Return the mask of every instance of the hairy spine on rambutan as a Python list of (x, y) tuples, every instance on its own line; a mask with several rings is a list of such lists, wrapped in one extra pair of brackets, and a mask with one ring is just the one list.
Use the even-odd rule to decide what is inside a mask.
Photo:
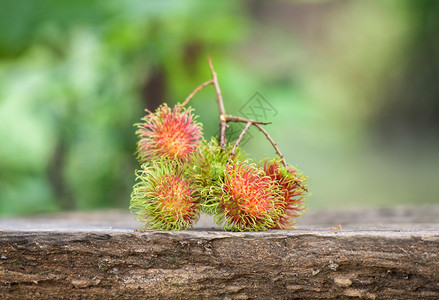
[[(219, 206), (219, 199), (221, 195), (221, 185), (224, 179), (227, 164), (233, 145), (228, 144), (223, 151), (218, 144), (217, 139), (212, 138), (210, 142), (203, 140), (197, 150), (193, 154), (190, 159), (192, 165), (191, 172), (191, 176), (194, 180), (195, 185), (200, 198), (203, 199), (202, 208), (205, 213), (212, 215), (216, 214)], [(245, 160), (245, 156), (238, 146), (229, 164), (237, 164)]]
[[(171, 109), (165, 103), (154, 112), (148, 111), (141, 123), (135, 124), (138, 129), (136, 133), (139, 138), (137, 145), (137, 159), (143, 163), (142, 170), (137, 171), (137, 182), (131, 196), (131, 209), (145, 225), (146, 229), (173, 230), (189, 228), (198, 220), (200, 210), (210, 214), (215, 214), (215, 221), (226, 230), (241, 231), (252, 231), (290, 228), (294, 223), (294, 218), (302, 214), (304, 208), (303, 204), (308, 192), (306, 185), (307, 178), (295, 169), (288, 166), (278, 146), (263, 126), (270, 124), (226, 114), (222, 96), (216, 73), (209, 57), (209, 63), (212, 79), (202, 84), (193, 91), (182, 104), (178, 104)], [(220, 126), (218, 142), (214, 139), (208, 143), (203, 140), (201, 124), (197, 123), (191, 109), (185, 107), (198, 91), (212, 84), (216, 90)], [(279, 158), (256, 165), (250, 163), (243, 155), (239, 146), (244, 136), (252, 126), (256, 127), (272, 145)], [(233, 145), (227, 144), (226, 133), (229, 122), (237, 122), (246, 124)]]
[(130, 208), (140, 222), (144, 223), (146, 229), (170, 230), (178, 230), (190, 228), (199, 219), (200, 205), (192, 180), (188, 178), (186, 167), (175, 161), (168, 161), (160, 160), (143, 164), (142, 169), (136, 172), (138, 182), (134, 187), (131, 197), (131, 204)]
[(259, 167), (263, 169), (266, 175), (270, 177), (280, 189), (280, 193), (284, 201), (279, 204), (279, 208), (282, 212), (281, 216), (277, 221), (273, 229), (290, 229), (294, 224), (296, 218), (302, 215), (305, 208), (304, 205), (304, 201), (309, 194), (306, 188), (306, 183), (307, 177), (302, 174), (295, 168), (291, 166), (285, 167), (279, 159), (269, 160), (267, 159), (260, 163), (259, 162)]
[(201, 124), (196, 122), (196, 118), (192, 113), (192, 109), (177, 105), (171, 110), (166, 104), (162, 104), (153, 114), (150, 110), (146, 110), (148, 114), (142, 119), (144, 121), (135, 125), (139, 128), (136, 132), (139, 138), (137, 145), (137, 157), (140, 162), (145, 162), (151, 159), (167, 157), (173, 159), (177, 159), (182, 161), (186, 161), (191, 153), (198, 147), (202, 134), (202, 128)]
[(270, 177), (266, 176), (263, 171), (252, 164), (248, 165), (242, 163), (228, 166), (226, 170), (223, 182), (221, 186), (221, 191), (219, 207), (219, 211), (215, 219), (218, 224), (224, 223), (224, 230), (241, 231), (252, 231), (267, 230), (274, 227), (282, 212), (283, 199), (279, 194), (279, 190), (278, 186), (274, 184)]

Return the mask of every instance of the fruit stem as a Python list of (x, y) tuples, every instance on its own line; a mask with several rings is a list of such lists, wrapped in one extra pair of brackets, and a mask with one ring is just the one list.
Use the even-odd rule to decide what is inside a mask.
[(246, 123), (250, 122), (253, 124), (268, 125), (272, 123), (270, 122), (263, 122), (255, 121), (253, 120), (240, 117), (233, 116), (229, 115), (226, 115), (226, 122), (237, 122)]
[[(253, 125), (259, 129), (266, 137), (270, 142), (281, 159), (282, 164), (287, 168), (288, 166), (285, 160), (283, 155), (280, 151), (277, 145), (268, 133), (261, 125), (267, 125), (272, 123), (263, 122), (259, 122), (244, 118), (227, 115), (226, 118), (226, 122), (238, 122), (247, 123), (247, 125), (242, 132), (234, 146), (231, 154), (233, 153), (236, 147), (237, 147), (243, 136), (251, 125)], [(230, 162), (230, 158), (229, 156), (229, 160)]]
[(211, 71), (213, 84), (215, 88), (217, 96), (217, 102), (219, 107), (220, 119), (220, 129), (219, 144), (222, 150), (224, 150), (226, 141), (225, 136), (227, 126), (226, 117), (225, 119), (226, 114), (223, 101), (222, 95), (217, 78), (217, 75), (213, 68), (212, 61), (210, 57), (208, 57), (208, 61), (210, 70)]
[(194, 96), (197, 93), (203, 88), (208, 85), (213, 84), (213, 79), (202, 84), (195, 89), (185, 100), (181, 105), (182, 107), (188, 104), (189, 102)]
[[(215, 88), (217, 98), (216, 100), (218, 104), (220, 116), (219, 117), (220, 134), (219, 139), (219, 145), (224, 152), (225, 148), (226, 140), (225, 136), (226, 130), (228, 126), (227, 123), (230, 122), (237, 122), (246, 123), (245, 127), (236, 141), (229, 156), (227, 163), (228, 164), (231, 160), (235, 152), (237, 147), (245, 134), (252, 125), (256, 126), (265, 136), (270, 142), (274, 148), (276, 152), (280, 158), (283, 165), (288, 169), (288, 166), (283, 155), (280, 151), (277, 145), (265, 129), (260, 125), (265, 125), (272, 124), (269, 122), (260, 122), (235, 116), (227, 115), (224, 106), (222, 95), (217, 78), (217, 74), (214, 70), (212, 62), (211, 57), (208, 57), (208, 62), (212, 77), (212, 80), (206, 82), (197, 87), (185, 100), (181, 105), (182, 107), (188, 104), (189, 102), (194, 96), (197, 93), (203, 88), (208, 85), (213, 84)], [(302, 187), (300, 183), (297, 180), (296, 182), (299, 186), (306, 191), (306, 188)]]
[(234, 145), (229, 155), (229, 156), (228, 160), (226, 164), (227, 166), (230, 162), (234, 154), (235, 154), (236, 148), (239, 144), (241, 141), (241, 140), (247, 131), (251, 126), (253, 122), (250, 120), (249, 120), (246, 125), (245, 127), (239, 136)]
[(254, 127), (255, 125), (266, 137), (270, 142), (279, 156), (283, 165), (286, 167), (284, 168), (288, 168), (288, 166), (284, 158), (283, 154), (282, 154), (277, 146), (277, 145), (268, 133), (260, 124), (256, 123), (254, 123)]

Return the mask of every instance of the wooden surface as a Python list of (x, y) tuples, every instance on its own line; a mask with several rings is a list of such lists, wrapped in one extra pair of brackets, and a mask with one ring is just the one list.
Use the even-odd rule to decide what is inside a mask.
[[(213, 229), (208, 217), (202, 220), (198, 226), (208, 228), (177, 232), (134, 232), (138, 225), (128, 213), (115, 211), (84, 213), (68, 213), (27, 218), (4, 219), (0, 221), (0, 298), (11, 299), (197, 299), (333, 299), (337, 298), (388, 299), (439, 299), (439, 233), (438, 206), (416, 208), (406, 207), (372, 210), (350, 210), (334, 212), (311, 212), (299, 220), (297, 229), (250, 233), (230, 233)], [(342, 225), (340, 230), (330, 229)]]

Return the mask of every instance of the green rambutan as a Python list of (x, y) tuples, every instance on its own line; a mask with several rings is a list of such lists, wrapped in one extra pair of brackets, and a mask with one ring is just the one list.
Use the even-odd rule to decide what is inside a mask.
[[(210, 142), (203, 140), (200, 145), (190, 158), (192, 165), (191, 172), (191, 176), (194, 180), (195, 185), (200, 198), (203, 199), (202, 207), (204, 212), (212, 215), (216, 213), (218, 208), (220, 195), (221, 195), (221, 185), (224, 179), (228, 160), (233, 147), (231, 144), (227, 145), (223, 151), (218, 144), (218, 140), (212, 137)], [(235, 151), (230, 160), (229, 164), (237, 164), (245, 160), (245, 156), (240, 147), (236, 147)]]
[(280, 189), (280, 193), (284, 201), (277, 203), (278, 209), (282, 212), (280, 217), (276, 222), (275, 226), (271, 227), (274, 229), (289, 229), (295, 224), (295, 218), (299, 217), (303, 212), (305, 208), (304, 205), (305, 198), (309, 195), (306, 188), (306, 182), (307, 178), (295, 168), (291, 166), (285, 167), (279, 159), (268, 160), (267, 159), (260, 163), (259, 162), (259, 167), (263, 169), (266, 175), (270, 177)]
[(144, 223), (146, 229), (170, 230), (178, 230), (190, 228), (198, 220), (201, 207), (192, 181), (187, 175), (187, 168), (176, 161), (171, 161), (160, 160), (149, 163), (142, 164), (142, 169), (136, 172), (138, 182), (134, 187), (131, 197), (131, 204), (130, 208), (133, 213), (137, 215), (139, 221)]
[(194, 120), (197, 118), (192, 114), (192, 109), (176, 105), (172, 110), (164, 103), (153, 113), (147, 109), (148, 114), (142, 119), (145, 122), (137, 124), (138, 129), (135, 133), (140, 137), (137, 146), (137, 154), (139, 161), (144, 162), (151, 159), (167, 157), (180, 160), (185, 161), (194, 150), (198, 147), (202, 134), (202, 126)]
[(216, 216), (216, 220), (218, 224), (224, 223), (224, 230), (241, 231), (252, 231), (267, 230), (276, 226), (277, 222), (283, 213), (282, 208), (285, 205), (283, 197), (279, 194), (279, 187), (272, 180), (269, 176), (265, 175), (264, 171), (252, 164), (248, 165), (241, 163), (239, 164), (231, 165), (227, 167), (221, 188), (221, 192), (219, 200), (218, 212)]

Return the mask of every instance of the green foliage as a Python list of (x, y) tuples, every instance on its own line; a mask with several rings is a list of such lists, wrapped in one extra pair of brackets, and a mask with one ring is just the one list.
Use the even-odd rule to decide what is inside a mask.
[[(220, 62), (222, 49), (239, 38), (245, 26), (241, 18), (231, 12), (238, 10), (240, 5), (231, 1), (210, 4), (194, 1), (168, 1), (154, 2), (132, 1), (74, 1), (68, 3), (42, 0), (23, 3), (0, 0), (0, 8), (0, 107), (0, 214), (28, 213), (66, 209), (89, 209), (107, 207), (126, 207), (133, 181), (129, 175), (136, 164), (134, 156), (136, 140), (131, 124), (138, 120), (145, 103), (164, 101), (163, 97), (177, 99), (176, 94), (180, 95), (188, 93), (187, 86), (194, 86), (203, 75), (198, 66), (200, 60), (205, 63), (205, 53), (215, 54)], [(140, 89), (153, 75), (153, 69), (163, 70), (167, 89), (160, 99), (142, 98)], [(209, 16), (200, 12), (215, 8)], [(215, 51), (204, 46), (216, 43)], [(190, 56), (190, 49), (195, 49), (195, 57)], [(197, 30), (208, 27), (208, 31)], [(194, 18), (195, 13), (201, 17)]]
[[(229, 114), (239, 115), (242, 107), (255, 91), (261, 92), (279, 114), (263, 121), (271, 122), (270, 131), (287, 158), (303, 166), (314, 182), (312, 208), (319, 208), (352, 205), (386, 205), (415, 203), (437, 203), (436, 185), (439, 167), (437, 130), (439, 117), (437, 80), (439, 67), (437, 40), (439, 7), (436, 1), (315, 1), (311, 3), (286, 1), (234, 1), (171, 0), (157, 1), (82, 0), (70, 1), (36, 0), (20, 1), (0, 0), (0, 216), (71, 209), (126, 208), (133, 183), (132, 170), (137, 166), (134, 155), (136, 140), (131, 124), (138, 122), (145, 107), (153, 110), (164, 101), (174, 104), (207, 78), (206, 58), (209, 54), (214, 59)], [(197, 95), (194, 108), (201, 113), (199, 120), (207, 137), (217, 133), (217, 109), (212, 103), (212, 90), (206, 89)], [(264, 157), (274, 152), (261, 136), (250, 129), (253, 139), (243, 147), (255, 157)], [(370, 177), (377, 180), (374, 197), (370, 197), (369, 186), (364, 184)], [(415, 170), (411, 185), (404, 184), (406, 175)], [(305, 16), (319, 16), (320, 22), (310, 24)], [(329, 177), (344, 183), (335, 187)]]

